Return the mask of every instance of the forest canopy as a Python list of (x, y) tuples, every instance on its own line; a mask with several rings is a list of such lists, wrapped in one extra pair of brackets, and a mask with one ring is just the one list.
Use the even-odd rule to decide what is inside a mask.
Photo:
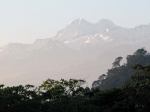
[[(138, 50), (132, 55), (128, 55), (126, 59), (127, 59), (127, 63), (123, 65), (119, 65), (122, 57), (117, 57), (112, 65), (112, 68), (108, 70), (107, 74), (104, 74), (99, 77), (98, 80), (93, 82), (92, 89), (88, 88), (90, 87), (83, 88), (82, 85), (87, 82), (85, 80), (77, 79), (64, 80), (64, 79), (59, 80), (48, 79), (41, 84), (38, 88), (33, 85), (28, 84), (24, 86), (22, 85), (10, 87), (5, 87), (2, 83), (0, 86), (0, 112), (28, 112), (26, 111), (33, 112), (92, 112), (90, 111), (97, 112), (149, 112), (150, 108), (150, 101), (147, 99), (150, 99), (150, 56), (148, 52), (143, 48)], [(115, 63), (118, 66), (114, 66)]]
[[(94, 89), (105, 90), (113, 88), (119, 88), (123, 85), (129, 83), (131, 83), (131, 79), (130, 77), (135, 74), (135, 70), (132, 69), (132, 68), (134, 65), (139, 64), (143, 66), (147, 66), (150, 65), (150, 55), (144, 48), (140, 48), (142, 49), (139, 49), (132, 54), (133, 55), (128, 55), (126, 58), (126, 63), (125, 63), (122, 65), (120, 65), (120, 60), (121, 62), (122, 57), (117, 57), (113, 63), (112, 62), (112, 67), (110, 70), (109, 68), (106, 74), (105, 73), (105, 78), (101, 79), (101, 80), (99, 79), (93, 82), (92, 87)], [(104, 75), (104, 74), (100, 76), (100, 77)]]

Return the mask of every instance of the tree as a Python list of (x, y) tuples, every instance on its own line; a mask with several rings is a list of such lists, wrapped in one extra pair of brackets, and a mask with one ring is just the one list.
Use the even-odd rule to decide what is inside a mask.
[(133, 82), (132, 84), (125, 85), (122, 87), (122, 91), (123, 91), (127, 101), (129, 102), (130, 107), (134, 108), (134, 111), (139, 112), (149, 112), (150, 108), (149, 106), (150, 104), (150, 99), (149, 101), (150, 97), (150, 66), (147, 66), (143, 67), (142, 65), (138, 64), (137, 64), (132, 68), (136, 71), (135, 73), (131, 78)]
[(146, 50), (144, 49), (146, 48), (140, 48), (142, 49), (138, 49), (135, 53), (134, 51), (134, 55), (143, 55), (144, 56), (148, 54)]
[(96, 89), (97, 88), (101, 90), (105, 90), (109, 89), (114, 88), (114, 87), (119, 88), (123, 85), (127, 83), (133, 83), (130, 77), (134, 75), (136, 71), (131, 68), (136, 64), (140, 64), (142, 66), (146, 66), (150, 65), (150, 54), (143, 48), (141, 49), (139, 49), (135, 51), (132, 55), (129, 55), (125, 58), (127, 59), (127, 63), (124, 63), (126, 64), (120, 66), (120, 61), (122, 58), (120, 57), (116, 58), (113, 64), (113, 68), (109, 69), (108, 70), (106, 74), (107, 77), (98, 84), (99, 83), (94, 83), (96, 84), (97, 84), (97, 85)]
[(120, 61), (124, 58), (120, 57), (117, 57), (113, 63), (112, 64), (112, 68), (120, 67)]
[(47, 79), (47, 80), (43, 82), (39, 88), (40, 89), (40, 93), (43, 99), (43, 101), (41, 101), (49, 107), (48, 111), (49, 111), (53, 110), (54, 112), (67, 111), (73, 111), (75, 107), (77, 110), (77, 106), (80, 101), (80, 99), (84, 97), (84, 89), (85, 88), (81, 87), (85, 82), (84, 80), (78, 79), (80, 80), (74, 79), (67, 80), (61, 79), (60, 81), (51, 79)]
[(27, 87), (25, 87), (21, 85), (18, 86), (8, 87), (1, 89), (0, 90), (0, 112), (28, 112), (26, 111), (30, 110), (30, 112), (41, 112), (42, 105), (37, 94), (35, 89), (32, 88), (35, 86), (31, 85)]
[(104, 79), (106, 79), (107, 76), (105, 74), (101, 74), (103, 75), (99, 76), (98, 80), (94, 81), (92, 84), (92, 89), (97, 90), (98, 90), (101, 83)]

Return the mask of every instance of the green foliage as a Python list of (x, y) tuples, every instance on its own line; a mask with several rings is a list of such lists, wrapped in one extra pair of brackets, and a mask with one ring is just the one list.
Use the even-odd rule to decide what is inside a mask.
[(76, 101), (77, 100), (84, 98), (85, 92), (84, 88), (82, 87), (81, 87), (85, 82), (84, 80), (70, 79), (69, 81), (62, 79), (60, 81), (49, 79), (48, 79), (42, 83), (40, 87), (36, 88), (32, 85), (29, 85), (29, 84), (25, 86), (20, 85), (20, 86), (9, 87), (3, 88), (1, 86), (0, 93), (0, 112), (18, 112), (16, 111), (22, 112), (26, 112), (30, 110), (30, 112), (50, 112), (48, 111), (55, 112), (61, 112), (59, 111), (69, 112), (74, 110), (74, 101), (76, 105), (80, 102)]
[(120, 61), (124, 58), (120, 57), (117, 57), (113, 63), (112, 64), (112, 68), (120, 67)]
[[(38, 101), (37, 94), (35, 90), (31, 88), (32, 86), (26, 88), (26, 87), (19, 85), (21, 86), (8, 87), (0, 89), (0, 111), (3, 112), (18, 111), (25, 112), (29, 110), (30, 108), (31, 110), (31, 112), (33, 112), (37, 110), (38, 110), (37, 112), (41, 109), (37, 107), (40, 107), (40, 103), (36, 102)], [(30, 90), (31, 89), (33, 90)]]
[[(135, 74), (131, 78), (133, 82), (132, 84), (128, 84), (124, 85), (120, 88), (115, 88), (107, 90), (102, 91), (96, 90), (91, 91), (90, 88), (86, 87), (87, 88), (80, 87), (86, 82), (83, 80), (71, 79), (67, 81), (68, 80), (61, 79), (60, 81), (49, 79), (43, 82), (39, 88), (36, 88), (32, 85), (21, 86), (8, 87), (4, 87), (0, 89), (0, 112), (28, 112), (26, 111), (35, 112), (92, 112), (147, 112), (150, 110), (149, 104), (150, 105), (150, 92), (150, 66), (146, 66), (144, 67), (138, 64), (133, 67), (134, 70), (136, 70)], [(101, 77), (98, 79), (102, 79), (105, 77)]]
[[(128, 83), (132, 83), (131, 79), (130, 77), (134, 75), (135, 71), (131, 68), (136, 64), (139, 64), (143, 66), (150, 65), (150, 55), (144, 48), (140, 48), (142, 49), (138, 49), (135, 53), (132, 54), (134, 55), (129, 55), (125, 58), (127, 59), (127, 63), (120, 66), (120, 64), (119, 64), (122, 57), (120, 57), (116, 58), (113, 64), (113, 68), (109, 69), (108, 70), (106, 75), (107, 75), (106, 79), (102, 80), (98, 85), (96, 85), (97, 87), (98, 89), (103, 90), (111, 89), (115, 87), (115, 88), (119, 88), (123, 85)], [(91, 86), (94, 87), (95, 85)], [(117, 62), (118, 64), (116, 64)], [(94, 85), (94, 82), (93, 83)]]
[(101, 110), (102, 108), (102, 112), (149, 112), (150, 108), (149, 106), (150, 104), (150, 70), (150, 66), (147, 66), (143, 67), (142, 65), (138, 64), (133, 67), (133, 68), (136, 72), (135, 73), (131, 78), (131, 80), (134, 82), (131, 84), (126, 84), (119, 88), (116, 88), (103, 91), (97, 92), (95, 94), (93, 98), (94, 102), (94, 105), (97, 105)]
[[(150, 104), (150, 66), (142, 66), (148, 64), (150, 57), (148, 53), (143, 49), (137, 50), (131, 57), (131, 55), (127, 57), (128, 63), (121, 66), (118, 66), (108, 70), (107, 75), (103, 74), (103, 75), (99, 77), (98, 81), (95, 81), (96, 87), (91, 89), (87, 87), (83, 89), (82, 85), (86, 82), (84, 80), (80, 80), (74, 79), (67, 80), (61, 79), (60, 81), (56, 80), (48, 79), (41, 84), (38, 88), (31, 85), (22, 86), (4, 87), (4, 84), (0, 85), (0, 112), (28, 112), (26, 111), (33, 112), (149, 112), (150, 108), (149, 106)], [(136, 64), (132, 67), (133, 70), (128, 68), (134, 63), (138, 60), (142, 64)], [(126, 84), (122, 84), (129, 81), (130, 83)], [(128, 79), (131, 75), (131, 80)], [(101, 89), (97, 89), (98, 86)], [(119, 88), (112, 88), (117, 87)], [(108, 90), (101, 90), (106, 89)]]

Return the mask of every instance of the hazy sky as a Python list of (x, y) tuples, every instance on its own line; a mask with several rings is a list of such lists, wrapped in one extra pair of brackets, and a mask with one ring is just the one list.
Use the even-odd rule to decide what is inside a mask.
[(47, 38), (52, 36), (56, 34), (58, 30), (64, 28), (66, 24), (75, 19), (80, 18), (80, 17), (85, 19), (90, 22), (94, 23), (104, 18), (112, 20), (115, 24), (120, 26), (132, 28), (138, 25), (145, 24), (149, 24), (150, 22), (150, 0), (0, 0), (0, 46), (6, 45), (6, 44), (10, 43), (14, 43), (18, 42), (23, 43), (31, 43), (38, 38)]

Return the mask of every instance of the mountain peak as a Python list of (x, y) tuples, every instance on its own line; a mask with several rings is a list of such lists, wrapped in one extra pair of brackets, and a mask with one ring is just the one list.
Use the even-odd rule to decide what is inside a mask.
[(71, 22), (80, 22), (83, 21), (81, 22), (85, 21), (88, 22), (86, 20), (82, 18), (77, 18), (79, 19), (75, 19), (75, 20)]
[(69, 23), (69, 27), (70, 25), (74, 25), (87, 24), (93, 24), (89, 22), (82, 18), (79, 18)]
[(114, 25), (112, 26), (116, 25), (110, 20), (106, 19), (100, 19), (102, 20), (98, 21), (99, 22), (95, 24), (106, 25)]
[(105, 22), (109, 23), (107, 22), (112, 23), (113, 23), (111, 20), (107, 19), (102, 19), (98, 21), (98, 23)]

